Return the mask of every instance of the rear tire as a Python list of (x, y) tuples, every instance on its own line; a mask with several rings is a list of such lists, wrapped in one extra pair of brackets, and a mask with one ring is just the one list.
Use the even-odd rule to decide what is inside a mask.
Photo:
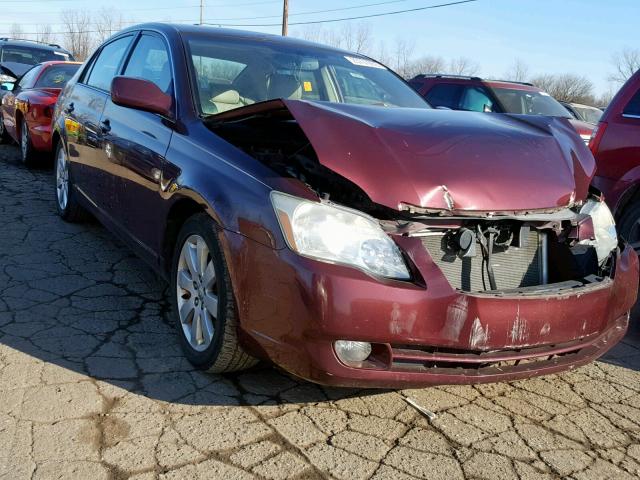
[(37, 160), (36, 156), (37, 154), (32, 144), (29, 129), (26, 121), (23, 117), (21, 124), (20, 141), (21, 156), (22, 162), (27, 168), (31, 168), (36, 166)]
[(9, 136), (4, 126), (4, 123), (3, 116), (0, 112), (0, 144), (8, 143), (9, 141)]
[(81, 206), (77, 200), (76, 193), (73, 188), (72, 178), (69, 173), (69, 168), (67, 156), (61, 140), (57, 146), (55, 155), (54, 166), (54, 177), (55, 197), (58, 214), (67, 222), (72, 223), (78, 223), (86, 220), (89, 216), (86, 210)]
[(170, 291), (174, 317), (181, 345), (185, 355), (191, 364), (200, 369), (205, 369), (215, 374), (247, 369), (259, 361), (247, 353), (239, 343), (237, 330), (239, 325), (237, 309), (227, 265), (221, 249), (215, 222), (207, 214), (196, 214), (185, 222), (178, 236), (172, 262)]
[(626, 206), (617, 223), (619, 235), (623, 238), (638, 252), (640, 252), (640, 200), (636, 200), (633, 202)]

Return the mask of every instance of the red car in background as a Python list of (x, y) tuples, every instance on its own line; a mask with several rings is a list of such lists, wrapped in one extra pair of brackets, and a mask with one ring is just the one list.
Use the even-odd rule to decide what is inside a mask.
[(620, 234), (632, 244), (636, 250), (640, 251), (640, 70), (626, 82), (626, 83), (616, 95), (602, 117), (590, 141), (590, 147), (597, 163), (597, 173), (593, 181), (594, 186), (604, 193), (606, 200), (616, 217)]
[(24, 164), (29, 166), (33, 164), (39, 151), (48, 152), (52, 151), (51, 136), (51, 125), (54, 107), (60, 93), (68, 81), (76, 72), (82, 63), (76, 62), (68, 62), (50, 61), (35, 66), (24, 74), (12, 90), (3, 96), (0, 111), (0, 142), (13, 138), (21, 147), (21, 157)]
[(434, 107), (444, 107), (454, 110), (476, 111), (483, 112), (538, 115), (567, 118), (586, 144), (589, 140), (594, 127), (589, 123), (573, 118), (569, 111), (559, 102), (549, 94), (529, 83), (499, 80), (487, 80), (477, 77), (437, 74), (421, 74), (412, 79), (409, 84)]

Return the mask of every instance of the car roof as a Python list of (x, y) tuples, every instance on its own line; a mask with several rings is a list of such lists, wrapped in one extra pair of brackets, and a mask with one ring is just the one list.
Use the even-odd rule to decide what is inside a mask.
[(65, 53), (71, 53), (59, 45), (52, 43), (45, 43), (34, 40), (17, 39), (13, 39), (6, 37), (0, 37), (0, 45), (22, 46), (32, 48), (37, 48), (42, 50), (53, 51), (61, 51)]
[(505, 80), (484, 79), (478, 76), (471, 76), (437, 73), (434, 74), (420, 74), (413, 78), (412, 81), (420, 81), (420, 80), (439, 82), (467, 84), (469, 83), (476, 84), (482, 84), (494, 88), (503, 88), (539, 92), (542, 90), (530, 83)]
[(145, 30), (155, 30), (166, 34), (172, 32), (183, 34), (203, 35), (212, 38), (222, 38), (242, 40), (262, 41), (277, 45), (290, 46), (298, 46), (316, 49), (320, 49), (352, 55), (367, 56), (365, 55), (333, 47), (296, 38), (259, 32), (202, 25), (178, 24), (153, 22), (155, 23), (143, 23), (131, 26), (124, 29), (113, 36), (126, 32)]

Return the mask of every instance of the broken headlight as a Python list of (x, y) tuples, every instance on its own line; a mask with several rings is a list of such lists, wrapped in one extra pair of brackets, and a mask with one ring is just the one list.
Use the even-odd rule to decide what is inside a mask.
[(618, 243), (615, 222), (612, 214), (609, 208), (604, 202), (591, 199), (587, 201), (580, 211), (580, 213), (589, 215), (593, 223), (595, 240), (584, 240), (579, 243), (583, 244), (595, 246), (599, 263), (602, 264), (609, 256), (611, 252), (617, 247)]
[(272, 191), (271, 199), (285, 237), (290, 248), (299, 254), (327, 262), (344, 264), (356, 267), (369, 273), (383, 277), (406, 280), (410, 278), (409, 272), (399, 249), (374, 219), (360, 212), (343, 207), (314, 202)]

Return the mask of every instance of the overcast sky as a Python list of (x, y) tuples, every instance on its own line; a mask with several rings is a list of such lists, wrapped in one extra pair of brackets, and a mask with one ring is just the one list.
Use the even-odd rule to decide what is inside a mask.
[[(376, 40), (388, 42), (390, 50), (399, 37), (415, 42), (414, 56), (429, 55), (448, 57), (466, 56), (480, 64), (482, 75), (500, 77), (517, 58), (525, 60), (532, 74), (570, 72), (586, 76), (594, 83), (598, 95), (611, 88), (607, 78), (612, 70), (611, 55), (625, 47), (640, 48), (640, 0), (480, 0), (474, 3), (426, 11), (367, 19)], [(0, 0), (0, 34), (9, 34), (13, 22), (19, 23), (24, 32), (35, 32), (37, 24), (51, 23), (54, 31), (61, 29), (59, 11), (72, 8), (97, 10), (102, 6), (113, 7), (121, 11), (126, 18), (138, 21), (166, 20), (194, 23), (199, 19), (199, 0), (112, 0), (108, 2), (72, 0)], [(447, 0), (396, 0), (388, 4), (348, 10), (304, 15), (298, 13), (383, 2), (383, 0), (290, 0), (291, 22), (348, 17), (413, 8), (442, 3)], [(216, 23), (263, 24), (280, 22), (282, 0), (205, 0), (205, 20)], [(279, 34), (277, 26), (253, 26), (244, 28)], [(341, 23), (325, 24), (324, 29), (340, 28)], [(300, 32), (303, 26), (291, 26), (292, 32)], [(261, 16), (273, 16), (273, 18), (247, 19)]]

